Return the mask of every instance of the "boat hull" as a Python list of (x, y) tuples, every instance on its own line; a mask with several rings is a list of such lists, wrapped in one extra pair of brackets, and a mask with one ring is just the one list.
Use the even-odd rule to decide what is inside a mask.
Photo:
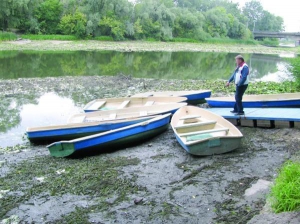
[(31, 132), (27, 132), (27, 136), (30, 141), (34, 143), (47, 142), (51, 142), (65, 140), (69, 140), (83, 137), (100, 133), (108, 131), (117, 129), (149, 120), (152, 118), (147, 117), (139, 119), (130, 121), (126, 121), (115, 123), (107, 123), (96, 125), (83, 127), (71, 128), (53, 130), (35, 131)]
[(222, 154), (230, 152), (235, 150), (241, 146), (241, 143), (242, 137), (236, 138), (228, 138), (212, 139), (201, 142), (196, 144), (190, 145), (185, 145), (180, 138), (176, 135), (176, 139), (185, 150), (190, 154), (197, 156), (205, 156)]
[(101, 135), (94, 135), (89, 137), (76, 140), (68, 142), (59, 142), (51, 144), (48, 148), (52, 156), (57, 157), (65, 157), (70, 156), (76, 153), (81, 153), (84, 151), (88, 152), (95, 151), (98, 153), (105, 152), (109, 149), (110, 151), (115, 149), (122, 148), (131, 144), (136, 144), (147, 139), (154, 137), (167, 130), (169, 126), (170, 118), (171, 114), (167, 115), (169, 116), (164, 116), (163, 118), (156, 121), (147, 123), (147, 121), (142, 125), (134, 125), (111, 132), (104, 133)]
[[(276, 107), (290, 107), (294, 106), (299, 107), (300, 105), (300, 100), (279, 100), (277, 101), (266, 101), (248, 102), (243, 102), (244, 109), (245, 108), (252, 108), (257, 107), (261, 108)], [(208, 99), (206, 99), (207, 103), (212, 107), (220, 107), (224, 108), (229, 107), (233, 108), (235, 104), (235, 102), (233, 101), (216, 101)]]

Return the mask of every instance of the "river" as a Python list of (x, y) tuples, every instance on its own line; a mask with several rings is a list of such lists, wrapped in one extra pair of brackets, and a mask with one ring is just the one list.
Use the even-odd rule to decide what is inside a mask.
[[(84, 76), (107, 76), (124, 75), (139, 78), (178, 79), (198, 79), (203, 80), (226, 79), (232, 73), (234, 66), (234, 56), (237, 54), (229, 53), (201, 52), (132, 52), (98, 51), (48, 52), (34, 51), (4, 51), (0, 53), (0, 78), (5, 79), (27, 78), (34, 77)], [(291, 80), (293, 77), (287, 69), (288, 64), (284, 58), (279, 55), (249, 54), (243, 55), (251, 68), (251, 80), (276, 81)]]

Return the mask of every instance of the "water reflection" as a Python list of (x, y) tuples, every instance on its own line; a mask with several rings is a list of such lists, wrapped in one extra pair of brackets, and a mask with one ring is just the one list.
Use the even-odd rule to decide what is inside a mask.
[(27, 127), (48, 125), (61, 124), (65, 123), (69, 117), (73, 114), (81, 112), (81, 108), (75, 106), (74, 101), (68, 98), (62, 97), (54, 93), (46, 93), (32, 102), (28, 103), (28, 99), (20, 99), (20, 100), (13, 98), (6, 100), (7, 104), (9, 103), (8, 107), (4, 108), (1, 101), (1, 115), (0, 138), (0, 146), (5, 147), (23, 143), (27, 139), (23, 137)]
[[(227, 53), (197, 52), (118, 52), (112, 51), (92, 52), (86, 51), (64, 52), (25, 52), (8, 51), (4, 52), (0, 52), (0, 78), (9, 79), (24, 77), (78, 76), (95, 75), (105, 75), (112, 76), (121, 74), (130, 75), (134, 77), (147, 78), (170, 79), (227, 79), (234, 67), (234, 56), (237, 54)], [(251, 65), (253, 73), (251, 78), (269, 81), (270, 74), (275, 74), (271, 77), (278, 75), (279, 67), (288, 65), (285, 60), (278, 55), (246, 54), (244, 56), (247, 62)], [(285, 71), (287, 76), (281, 76), (290, 80), (291, 74)]]

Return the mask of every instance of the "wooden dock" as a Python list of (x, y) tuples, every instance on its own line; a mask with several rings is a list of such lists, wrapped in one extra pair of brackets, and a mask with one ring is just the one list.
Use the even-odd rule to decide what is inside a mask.
[(300, 108), (245, 108), (245, 116), (237, 116), (231, 113), (232, 108), (210, 108), (208, 110), (223, 117), (238, 126), (263, 127), (273, 128), (288, 127), (293, 128), (295, 127), (300, 128)]

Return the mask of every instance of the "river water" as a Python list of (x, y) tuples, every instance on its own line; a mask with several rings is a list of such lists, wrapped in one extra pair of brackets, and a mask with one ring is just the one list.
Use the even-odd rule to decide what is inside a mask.
[[(19, 51), (5, 51), (0, 53), (0, 78), (5, 79), (10, 79), (36, 77), (82, 76), (108, 76), (123, 75), (141, 78), (174, 79), (197, 79), (204, 80), (227, 79), (234, 69), (234, 58), (236, 54), (228, 53), (200, 52), (139, 52), (93, 51), (53, 52), (29, 51), (25, 52)], [(287, 68), (289, 63), (280, 55), (248, 54), (243, 55), (251, 68), (251, 80), (278, 81), (289, 80), (293, 78)]]
[[(129, 76), (140, 78), (171, 79), (196, 79), (204, 80), (227, 79), (235, 68), (234, 61), (235, 54), (225, 53), (179, 52), (117, 52), (113, 51), (97, 52), (80, 51), (72, 52), (32, 52), (11, 51), (7, 52), (0, 52), (0, 85), (5, 86), (0, 91), (1, 95), (0, 110), (0, 147), (12, 146), (26, 142), (25, 132), (27, 127), (51, 125), (65, 123), (69, 116), (75, 113), (82, 112), (82, 106), (90, 100), (99, 97), (113, 97), (119, 95), (127, 95), (127, 86), (119, 86), (123, 83), (85, 84), (83, 89), (78, 89), (76, 80), (72, 84), (66, 76), (75, 76), (79, 78), (83, 76), (116, 76), (125, 78)], [(246, 62), (251, 66), (251, 80), (273, 81), (292, 80), (292, 76), (287, 69), (289, 65), (283, 56), (276, 55), (245, 54)], [(34, 76), (42, 79), (29, 79), (21, 80), (18, 78), (33, 78)], [(116, 94), (117, 88), (125, 94)], [(9, 90), (9, 95), (4, 91)], [(51, 91), (46, 89), (52, 87)], [(48, 77), (53, 77), (50, 81)]]

